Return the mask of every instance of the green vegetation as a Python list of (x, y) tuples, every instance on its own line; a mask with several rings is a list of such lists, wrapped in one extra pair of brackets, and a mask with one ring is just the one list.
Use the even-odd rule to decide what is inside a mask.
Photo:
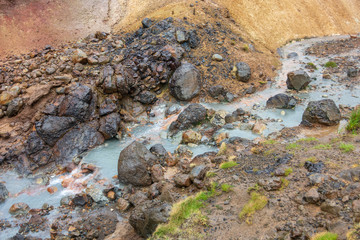
[(292, 168), (288, 168), (286, 169), (285, 170), (285, 176), (289, 176), (293, 171), (293, 169)]
[(239, 215), (240, 220), (241, 219), (246, 218), (246, 222), (249, 224), (252, 224), (252, 217), (255, 212), (260, 210), (262, 209), (267, 205), (268, 201), (267, 197), (256, 192), (251, 192), (251, 199), (245, 205)]
[(242, 48), (243, 51), (248, 52), (250, 51), (248, 50), (250, 50), (248, 45), (246, 44), (244, 44)]
[(267, 140), (262, 144), (269, 145), (275, 144), (278, 142), (272, 139), (269, 140)]
[(300, 147), (301, 146), (295, 143), (290, 143), (286, 146), (286, 150), (292, 150), (296, 149)]
[(309, 137), (307, 138), (300, 139), (297, 141), (298, 143), (303, 142), (312, 142), (319, 141), (317, 138), (313, 137)]
[(308, 66), (313, 69), (316, 70), (317, 70), (317, 68), (315, 64), (311, 62), (307, 63), (307, 65)]
[(214, 172), (210, 171), (206, 173), (206, 177), (208, 178), (211, 178), (216, 176), (218, 175)]
[(183, 223), (188, 219), (196, 217), (197, 218), (192, 220), (200, 222), (206, 222), (206, 216), (203, 215), (200, 210), (202, 208), (205, 206), (205, 201), (217, 194), (216, 190), (217, 184), (213, 183), (209, 191), (205, 191), (199, 192), (196, 196), (189, 197), (184, 200), (174, 204), (171, 211), (168, 223), (159, 225), (153, 235), (155, 239), (163, 238), (169, 234), (175, 234), (180, 232), (180, 228)]
[(239, 165), (234, 161), (228, 161), (230, 162), (225, 162), (221, 164), (220, 163), (220, 168), (222, 169), (226, 169)]
[(355, 145), (343, 143), (340, 143), (339, 148), (345, 153), (353, 151), (355, 147), (353, 146)]
[(360, 239), (360, 223), (357, 224), (346, 234), (347, 240), (356, 240)]
[(355, 131), (359, 129), (360, 127), (360, 107), (358, 110), (354, 110), (351, 115), (349, 122), (346, 128), (347, 130), (352, 132), (355, 133)]
[(228, 192), (232, 190), (233, 186), (225, 183), (226, 184), (222, 184), (221, 187), (222, 191), (224, 192)]
[(274, 153), (275, 151), (275, 149), (272, 149), (268, 150), (264, 152), (264, 156), (268, 156)]
[(328, 61), (324, 66), (327, 68), (331, 67), (332, 68), (336, 68), (337, 66), (337, 64), (336, 63), (332, 61)]
[(317, 158), (315, 157), (310, 157), (305, 160), (306, 161), (310, 161), (308, 162), (316, 163), (317, 162)]
[(281, 178), (282, 185), (281, 186), (280, 190), (282, 190), (288, 186), (290, 182), (285, 178)]
[(321, 232), (323, 233), (319, 233), (312, 237), (311, 240), (337, 240), (338, 236), (337, 234), (329, 232)]
[(257, 183), (253, 186), (248, 188), (247, 191), (249, 193), (252, 191), (259, 191), (260, 189), (260, 187)]
[(332, 148), (333, 147), (329, 144), (321, 144), (314, 146), (314, 149), (321, 150), (328, 150)]

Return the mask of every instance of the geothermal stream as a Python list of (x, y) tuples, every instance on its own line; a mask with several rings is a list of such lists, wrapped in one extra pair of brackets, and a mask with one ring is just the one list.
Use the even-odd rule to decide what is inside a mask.
[[(303, 112), (309, 101), (320, 100), (324, 98), (333, 99), (337, 105), (341, 104), (351, 106), (359, 105), (360, 87), (347, 88), (344, 83), (338, 82), (334, 77), (340, 78), (345, 76), (333, 76), (333, 79), (322, 79), (323, 66), (329, 59), (305, 55), (306, 49), (315, 43), (346, 38), (342, 36), (331, 36), (333, 37), (315, 38), (291, 43), (278, 50), (281, 56), (282, 65), (275, 82), (265, 90), (254, 94), (237, 102), (229, 103), (201, 103), (207, 108), (211, 108), (215, 110), (223, 110), (230, 113), (240, 107), (255, 114), (263, 119), (268, 119), (267, 128), (262, 134), (266, 136), (285, 127), (294, 127), (300, 124)], [(14, 203), (25, 202), (32, 208), (40, 208), (46, 203), (55, 207), (47, 217), (49, 226), (58, 213), (57, 208), (60, 204), (60, 198), (84, 191), (82, 184), (84, 180), (90, 186), (101, 189), (110, 184), (120, 187), (118, 181), (113, 178), (117, 173), (117, 163), (120, 151), (135, 140), (145, 141), (148, 147), (160, 142), (168, 152), (174, 152), (181, 140), (181, 133), (172, 138), (167, 138), (167, 129), (171, 122), (175, 120), (177, 116), (171, 116), (165, 120), (164, 114), (166, 107), (164, 104), (153, 107), (155, 117), (145, 124), (134, 124), (131, 128), (130, 135), (120, 140), (111, 140), (84, 155), (82, 161), (84, 163), (92, 163), (98, 167), (99, 171), (84, 177), (74, 178), (79, 169), (75, 169), (71, 174), (65, 174), (58, 176), (51, 176), (47, 178), (43, 176), (28, 178), (21, 178), (14, 171), (3, 172), (0, 176), (0, 181), (4, 182), (10, 193), (9, 197), (4, 203), (0, 204), (0, 222), (7, 221), (13, 226), (0, 231), (0, 239), (5, 239), (14, 235), (18, 232), (20, 222), (9, 214), (9, 209)], [(312, 72), (307, 71), (312, 79), (309, 89), (296, 94), (302, 101), (293, 109), (286, 110), (278, 109), (266, 109), (265, 105), (268, 98), (277, 94), (286, 92), (286, 76), (288, 72), (304, 68), (308, 62), (314, 63), (318, 69)], [(232, 129), (220, 129), (219, 131), (229, 132), (229, 137), (240, 137), (252, 140), (260, 136), (247, 129), (242, 123), (240, 127), (236, 126)], [(194, 156), (210, 151), (217, 151), (217, 146), (206, 144), (201, 144), (196, 146), (189, 147)], [(49, 238), (49, 227), (45, 231), (34, 233), (29, 233), (29, 235), (38, 237)], [(61, 182), (67, 178), (72, 179), (71, 185), (67, 188), (62, 187)], [(46, 190), (50, 187), (56, 187), (57, 191), (51, 194)], [(287, 58), (288, 54), (296, 51), (298, 56), (291, 58)], [(347, 53), (353, 56), (360, 55), (360, 50)], [(142, 116), (139, 120), (146, 123), (147, 117)], [(344, 126), (344, 121), (339, 126), (340, 131)], [(249, 118), (249, 122), (254, 121)]]

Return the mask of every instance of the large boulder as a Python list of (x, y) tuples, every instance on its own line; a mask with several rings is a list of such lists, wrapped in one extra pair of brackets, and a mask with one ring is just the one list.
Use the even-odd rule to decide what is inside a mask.
[(105, 139), (109, 139), (115, 137), (120, 127), (121, 117), (120, 119), (120, 114), (116, 113), (113, 113), (101, 118), (100, 122), (100, 126), (99, 131), (100, 132), (102, 133)]
[(298, 71), (291, 72), (287, 74), (287, 80), (286, 82), (288, 89), (293, 89), (298, 91), (304, 89), (308, 86), (311, 81), (310, 77), (305, 71), (301, 70), (296, 70)]
[(176, 121), (172, 122), (169, 128), (170, 133), (173, 134), (180, 130), (185, 130), (201, 122), (206, 119), (207, 113), (207, 112), (206, 108), (199, 104), (190, 104), (187, 108), (180, 113)]
[(201, 87), (201, 81), (199, 72), (192, 64), (185, 62), (175, 71), (172, 77), (169, 82), (170, 93), (179, 100), (183, 100), (185, 101), (190, 100), (196, 96), (199, 92)]
[(341, 116), (340, 111), (333, 100), (329, 99), (325, 99), (323, 100), (317, 101), (313, 101), (309, 102), (309, 103), (303, 114), (302, 119), (302, 124), (306, 125), (310, 125), (314, 123), (330, 126), (335, 125), (339, 123), (341, 119)]
[(76, 124), (76, 119), (72, 117), (67, 117), (49, 116), (45, 116), (39, 121), (35, 123), (36, 130), (38, 134), (42, 139), (45, 143), (51, 146), (54, 146), (57, 141), (71, 128)]
[(248, 82), (250, 80), (251, 76), (251, 69), (249, 65), (247, 63), (243, 62), (239, 62), (237, 63), (236, 63), (233, 70), (235, 74), (236, 79), (242, 82)]
[(4, 202), (9, 195), (9, 193), (6, 187), (3, 183), (0, 182), (0, 203)]
[(139, 235), (145, 238), (150, 237), (152, 233), (156, 230), (156, 228), (159, 224), (166, 223), (171, 209), (171, 205), (167, 203), (156, 200), (147, 201), (142, 204), (137, 206), (132, 212), (130, 216), (129, 221), (131, 225)]
[(281, 93), (269, 98), (266, 103), (266, 107), (269, 108), (270, 108), (289, 109), (294, 108), (296, 104), (296, 100), (294, 97)]
[(118, 179), (122, 182), (131, 184), (137, 186), (148, 186), (152, 183), (150, 170), (148, 171), (155, 163), (156, 165), (157, 158), (142, 144), (136, 141), (135, 141), (121, 151), (118, 161)]

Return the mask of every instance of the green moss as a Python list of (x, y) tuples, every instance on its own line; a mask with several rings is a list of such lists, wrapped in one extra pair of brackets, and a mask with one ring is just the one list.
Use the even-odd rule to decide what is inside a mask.
[(225, 183), (226, 184), (222, 184), (221, 186), (221, 190), (224, 192), (228, 192), (232, 190), (233, 186)]
[(293, 171), (293, 169), (292, 168), (288, 168), (286, 169), (285, 170), (285, 176), (289, 176)]
[(295, 143), (290, 143), (286, 146), (286, 150), (292, 150), (296, 149), (300, 147), (301, 146)]
[(306, 161), (310, 161), (308, 162), (316, 163), (317, 162), (317, 158), (315, 157), (310, 157), (305, 160)]
[(210, 171), (206, 173), (206, 177), (208, 178), (211, 178), (216, 176), (218, 175), (214, 172)]
[(321, 232), (323, 233), (319, 233), (312, 237), (311, 240), (337, 240), (338, 236), (337, 234), (329, 232)]
[(307, 65), (311, 68), (315, 70), (317, 70), (317, 68), (315, 64), (311, 62), (307, 63)]
[(345, 153), (353, 151), (355, 149), (354, 145), (350, 144), (342, 143), (340, 143), (339, 148)]
[(278, 142), (272, 139), (269, 140), (267, 140), (262, 144), (269, 145), (275, 144)]
[(281, 178), (282, 185), (281, 186), (280, 190), (282, 190), (288, 186), (290, 182), (285, 178)]
[(314, 146), (314, 149), (321, 150), (327, 150), (332, 149), (332, 146), (329, 144), (321, 144)]
[(312, 142), (319, 141), (317, 138), (313, 137), (309, 137), (307, 138), (300, 139), (297, 141), (298, 143), (303, 142)]
[(253, 186), (248, 188), (247, 191), (249, 193), (252, 191), (259, 191), (260, 189), (260, 187), (257, 183)]
[(246, 222), (249, 224), (253, 223), (252, 222), (252, 217), (255, 212), (258, 211), (262, 209), (267, 205), (268, 201), (267, 197), (256, 192), (251, 192), (251, 199), (245, 205), (239, 215), (239, 218), (242, 219), (246, 218)]
[(233, 167), (239, 165), (234, 161), (228, 161), (230, 162), (225, 162), (221, 164), (220, 163), (220, 168), (223, 169), (225, 169)]
[(360, 128), (360, 109), (353, 111), (349, 120), (349, 122), (346, 128), (349, 131), (354, 132)]
[(324, 66), (327, 68), (331, 68), (329, 67), (333, 68), (336, 68), (337, 66), (337, 64), (336, 63), (332, 61), (328, 61)]

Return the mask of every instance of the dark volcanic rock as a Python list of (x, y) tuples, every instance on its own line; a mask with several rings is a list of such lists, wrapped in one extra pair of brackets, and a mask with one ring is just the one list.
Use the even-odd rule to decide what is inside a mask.
[(150, 172), (147, 170), (156, 163), (157, 159), (145, 146), (138, 142), (135, 141), (121, 151), (118, 162), (118, 177), (121, 182), (128, 183), (132, 184), (136, 186), (148, 186), (152, 184)]
[(302, 119), (302, 124), (307, 125), (311, 124), (316, 123), (329, 126), (338, 124), (341, 120), (341, 116), (340, 111), (333, 100), (329, 99), (326, 99), (318, 101), (313, 101), (309, 102), (309, 103), (303, 114)]
[(88, 119), (90, 114), (89, 109), (89, 104), (83, 101), (76, 97), (69, 95), (67, 96), (66, 96), (62, 102), (59, 107), (59, 114), (60, 116), (64, 116), (73, 117), (80, 121), (84, 121)]
[(35, 123), (36, 130), (38, 134), (47, 145), (54, 146), (57, 141), (71, 128), (76, 124), (76, 119), (72, 117), (66, 117), (48, 116), (44, 116), (41, 120)]
[(269, 108), (270, 108), (289, 109), (294, 108), (296, 104), (296, 99), (293, 97), (289, 96), (285, 94), (278, 94), (274, 96), (269, 98), (266, 103), (266, 107)]
[(183, 100), (185, 101), (190, 100), (196, 96), (199, 92), (201, 87), (200, 88), (201, 80), (200, 74), (199, 72), (192, 64), (184, 62), (174, 73), (169, 83), (170, 92), (173, 96), (179, 100)]
[(142, 103), (143, 104), (152, 104), (156, 102), (157, 98), (155, 94), (149, 91), (145, 91), (141, 92), (138, 96), (138, 101)]
[(3, 183), (0, 182), (0, 203), (4, 202), (9, 195), (9, 193), (6, 187)]
[(162, 157), (162, 158), (167, 156), (167, 152), (165, 148), (164, 148), (162, 144), (157, 144), (153, 145), (150, 149), (150, 152), (156, 156), (158, 157)]
[(169, 128), (170, 133), (174, 134), (175, 133), (180, 130), (185, 130), (201, 122), (206, 119), (207, 112), (206, 108), (199, 104), (190, 104), (185, 110), (180, 113), (176, 121), (172, 122)]
[(155, 230), (158, 225), (162, 223), (166, 223), (168, 218), (171, 207), (168, 203), (161, 202), (157, 200), (153, 200), (151, 201), (147, 201), (141, 205), (138, 205), (132, 212), (130, 216), (129, 221), (131, 225), (139, 235), (146, 238), (150, 236)]
[(69, 95), (73, 96), (82, 101), (87, 103), (91, 103), (90, 102), (92, 98), (92, 91), (90, 87), (85, 85), (79, 84), (74, 84), (69, 90)]
[(121, 120), (120, 118), (120, 114), (116, 113), (113, 113), (101, 118), (100, 122), (100, 126), (99, 131), (100, 132), (102, 133), (105, 139), (109, 139), (114, 137), (116, 136), (119, 129)]
[(301, 70), (296, 70), (298, 71), (291, 72), (287, 74), (287, 80), (286, 82), (288, 89), (294, 89), (298, 91), (306, 88), (311, 81), (310, 77), (305, 71)]
[(248, 82), (250, 80), (251, 76), (251, 69), (249, 65), (247, 63), (243, 62), (238, 62), (240, 63), (236, 63), (235, 68), (234, 67), (236, 79), (242, 82)]
[(320, 173), (321, 173), (322, 170), (325, 166), (323, 162), (313, 163), (309, 161), (306, 161), (304, 165), (304, 166), (309, 172)]
[(37, 132), (33, 131), (29, 136), (25, 144), (26, 153), (29, 155), (36, 153), (44, 149), (45, 147), (45, 142), (41, 139), (37, 133)]
[(76, 156), (86, 151), (103, 143), (104, 142), (104, 138), (101, 133), (97, 132), (98, 127), (98, 123), (93, 121), (86, 124), (76, 126), (70, 131), (65, 134), (55, 145), (53, 149), (53, 153), (52, 160), (58, 163), (67, 162), (72, 160)]
[(215, 85), (217, 86), (212, 86), (208, 91), (209, 95), (214, 98), (217, 99), (220, 97), (224, 98), (225, 97), (227, 92), (225, 88), (224, 87), (220, 85)]
[(24, 104), (23, 100), (20, 98), (14, 98), (8, 105), (8, 107), (6, 113), (7, 116), (10, 117), (16, 116), (23, 106)]

